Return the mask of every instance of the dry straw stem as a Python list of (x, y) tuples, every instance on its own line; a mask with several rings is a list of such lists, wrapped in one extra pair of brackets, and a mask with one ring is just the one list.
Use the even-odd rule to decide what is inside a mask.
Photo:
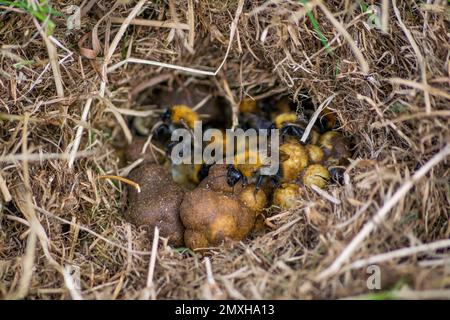
[(3, 200), (7, 203), (11, 201), (12, 199), (11, 193), (10, 192), (7, 186), (5, 179), (4, 179), (1, 170), (0, 173), (0, 190), (3, 196)]
[[(26, 160), (29, 162), (41, 162), (51, 160), (69, 160), (72, 156), (71, 154), (63, 153), (38, 153), (40, 154), (32, 153), (27, 154), (21, 153), (17, 154), (13, 154), (2, 156), (0, 156), (0, 163), (2, 162), (9, 163), (7, 162), (13, 163)], [(86, 158), (91, 156), (95, 153), (91, 151), (83, 151), (75, 153), (74, 158)]]
[(421, 112), (416, 113), (409, 115), (401, 116), (397, 118), (385, 122), (385, 123), (375, 122), (371, 125), (376, 128), (381, 128), (385, 126), (391, 125), (393, 123), (397, 123), (411, 120), (416, 119), (432, 118), (437, 117), (450, 117), (450, 110), (441, 110), (437, 111), (432, 111), (431, 113)]
[(180, 66), (167, 63), (164, 63), (156, 61), (141, 59), (131, 57), (121, 61), (114, 65), (108, 68), (108, 74), (114, 71), (122, 66), (126, 64), (133, 63), (145, 65), (150, 65), (165, 68), (171, 69), (183, 72), (199, 75), (215, 76), (218, 73), (211, 71), (206, 71), (188, 67)]
[(363, 259), (357, 260), (348, 265), (344, 270), (356, 269), (364, 267), (368, 265), (381, 263), (387, 261), (413, 255), (424, 252), (427, 252), (450, 247), (450, 240), (442, 240), (429, 243), (415, 246), (403, 248), (385, 253), (380, 254), (376, 255)]
[(143, 290), (142, 295), (142, 299), (144, 300), (148, 300), (151, 295), (152, 300), (156, 300), (156, 292), (153, 279), (154, 277), (154, 273), (156, 262), (158, 246), (159, 236), (159, 228), (155, 226), (154, 231), (154, 236), (153, 238), (151, 254), (149, 263), (146, 288)]
[(111, 59), (120, 41), (125, 33), (126, 30), (132, 21), (140, 11), (143, 6), (146, 2), (146, 0), (140, 0), (133, 9), (127, 17), (123, 22), (112, 42), (109, 47), (107, 54), (105, 56), (104, 65), (107, 65)]
[(150, 60), (135, 58), (131, 57), (121, 61), (118, 63), (108, 68), (108, 72), (110, 73), (124, 65), (130, 63), (134, 63), (147, 65), (151, 65), (160, 67), (167, 68), (198, 75), (216, 76), (220, 71), (227, 60), (228, 56), (230, 52), (239, 21), (242, 11), (245, 0), (240, 0), (236, 11), (235, 16), (230, 28), (230, 37), (227, 49), (224, 57), (221, 63), (215, 71), (207, 71), (201, 70), (194, 68), (187, 67), (166, 63)]
[[(188, 24), (184, 23), (176, 23), (172, 21), (146, 20), (148, 19), (135, 19), (137, 18), (130, 20), (130, 25), (144, 26), (147, 27), (164, 28), (175, 29), (186, 30), (190, 30), (190, 26)], [(117, 17), (111, 17), (110, 19), (113, 24), (122, 24), (125, 22), (125, 18)]]
[[(118, 45), (126, 30), (130, 23), (135, 17), (139, 12), (146, 1), (145, 0), (141, 0), (134, 8), (123, 22), (111, 44), (105, 56), (102, 69), (107, 73), (107, 66)], [(68, 163), (69, 169), (73, 168), (73, 166), (75, 159), (75, 155), (78, 151), (81, 141), (83, 135), (84, 127), (82, 126), (78, 126), (74, 141), (70, 150), (70, 157)], [(87, 120), (91, 105), (92, 105), (93, 99), (91, 96), (86, 102), (82, 112), (81, 121), (84, 122)], [(100, 97), (104, 97), (104, 91), (106, 87), (106, 83), (104, 79), (103, 79), (100, 85)], [(123, 128), (123, 122), (121, 117), (114, 110), (113, 113), (116, 117)], [(126, 127), (125, 131), (128, 141), (131, 142), (132, 138)], [(110, 14), (104, 16), (101, 20), (102, 20)], [(106, 74), (102, 74), (103, 77), (106, 78)], [(109, 13), (111, 13), (115, 6), (114, 7)], [(97, 25), (101, 22), (99, 21)]]
[[(414, 81), (403, 79), (397, 78), (393, 78), (389, 80), (394, 84), (403, 85), (411, 87), (422, 91), (429, 94), (440, 97), (450, 100), (450, 93), (448, 93), (442, 90), (435, 88), (431, 86), (426, 83), (418, 83)], [(425, 112), (429, 114), (431, 112)]]
[(318, 275), (317, 280), (320, 281), (329, 277), (339, 272), (344, 263), (346, 262), (359, 247), (366, 237), (382, 222), (393, 207), (407, 194), (409, 190), (435, 166), (446, 159), (450, 154), (450, 144), (448, 144), (436, 154), (424, 165), (407, 181), (400, 187), (390, 199), (386, 202), (369, 222), (365, 224), (361, 230), (352, 240), (342, 252), (330, 266), (330, 267), (324, 270)]
[(101, 99), (105, 101), (108, 106), (109, 107), (105, 110), (112, 113), (116, 119), (122, 130), (125, 136), (128, 143), (131, 144), (133, 137), (130, 129), (129, 129), (126, 121), (119, 110), (108, 100), (106, 99)]
[(110, 245), (114, 247), (116, 247), (127, 252), (131, 254), (137, 255), (141, 255), (145, 256), (151, 254), (151, 252), (136, 250), (132, 250), (120, 244), (116, 243), (105, 237), (99, 234), (84, 226), (79, 225), (72, 222), (63, 218), (59, 217), (48, 211), (42, 208), (35, 206), (34, 207), (35, 209), (41, 213), (42, 213), (49, 217), (59, 221), (60, 222), (68, 225), (75, 226), (81, 230), (82, 230), (88, 233)]
[(332, 101), (336, 95), (336, 92), (329, 97), (323, 101), (315, 111), (308, 124), (301, 138), (301, 142), (305, 143), (316, 121), (323, 109), (327, 107)]
[[(405, 25), (402, 20), (401, 15), (396, 5), (396, 0), (392, 1), (393, 8), (399, 24), (402, 30), (405, 34), (416, 56), (421, 72), (422, 83), (426, 89), (427, 83), (426, 62), (413, 36)], [(425, 89), (424, 92), (425, 98), (426, 112), (429, 113), (432, 111), (431, 106), (429, 91)]]
[(83, 300), (83, 298), (81, 294), (80, 289), (76, 287), (75, 282), (71, 274), (71, 268), (68, 264), (64, 269), (63, 275), (65, 284), (73, 300)]
[(205, 267), (206, 271), (206, 283), (204, 283), (203, 288), (203, 298), (209, 300), (218, 299), (223, 298), (223, 293), (219, 286), (214, 278), (213, 272), (212, 270), (211, 261), (209, 257), (205, 257), (204, 260)]
[(381, 24), (381, 28), (384, 33), (388, 33), (389, 23), (389, 0), (382, 0), (382, 5)]
[(64, 91), (63, 82), (61, 77), (61, 73), (59, 65), (57, 49), (53, 43), (49, 38), (46, 33), (46, 28), (40, 26), (37, 20), (34, 17), (33, 20), (41, 36), (42, 37), (47, 48), (49, 58), (52, 70), (57, 94), (59, 98), (64, 98)]
[[(69, 169), (72, 168), (76, 158), (81, 141), (81, 139), (83, 135), (84, 126), (80, 125), (79, 125), (76, 132), (74, 141), (72, 145), (70, 150), (70, 154), (68, 164)], [(83, 109), (81, 117), (81, 121), (84, 122), (86, 121), (93, 101), (93, 97), (87, 99)]]
[(318, 187), (314, 185), (311, 186), (311, 187), (313, 191), (314, 191), (321, 196), (327, 200), (337, 205), (341, 205), (341, 201), (335, 197), (333, 196), (325, 190)]
[(140, 185), (135, 182), (131, 180), (120, 176), (110, 175), (101, 175), (103, 176), (99, 176), (98, 179), (111, 179), (120, 181), (129, 185), (135, 188), (138, 193), (142, 192), (141, 191), (141, 189)]
[(336, 20), (333, 15), (323, 3), (321, 0), (317, 5), (323, 12), (328, 19), (333, 25), (336, 29), (344, 38), (348, 43), (355, 56), (359, 63), (361, 67), (361, 71), (365, 74), (369, 74), (369, 66), (363, 55), (357, 46), (354, 40), (350, 35), (345, 28), (340, 22)]
[[(395, 124), (389, 121), (382, 120), (382, 122), (387, 122), (390, 127), (413, 148), (417, 149), (417, 147), (408, 136), (403, 133)], [(381, 119), (384, 119), (384, 116), (378, 104), (369, 97), (358, 94), (356, 96), (358, 100), (363, 100), (370, 104), (375, 110)]]
[(188, 0), (188, 20), (189, 26), (188, 43), (191, 48), (194, 48), (195, 40), (195, 20), (194, 7), (193, 0)]
[[(28, 222), (30, 227), (30, 231), (24, 256), (22, 261), (23, 267), (22, 277), (20, 278), (17, 290), (12, 296), (13, 299), (22, 299), (26, 297), (30, 288), (31, 279), (33, 274), (33, 270), (35, 259), (36, 241), (38, 237), (45, 255), (50, 264), (54, 266), (60, 273), (62, 269), (56, 261), (51, 257), (49, 247), (49, 240), (43, 227), (38, 219), (34, 210), (31, 189), (28, 160), (26, 156), (25, 157), (22, 162), (23, 174), (23, 184), (20, 188), (20, 191), (16, 192), (16, 202), (22, 213)], [(29, 113), (25, 113), (24, 122), (22, 130), (22, 137), (21, 141), (22, 147), (22, 154), (27, 155), (28, 153), (28, 145), (27, 141), (28, 135), (28, 123)]]

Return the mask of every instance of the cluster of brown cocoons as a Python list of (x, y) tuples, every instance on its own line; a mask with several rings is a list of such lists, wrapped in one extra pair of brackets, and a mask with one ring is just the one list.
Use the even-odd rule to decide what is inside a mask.
[(302, 186), (310, 187), (314, 185), (322, 189), (326, 187), (332, 178), (338, 181), (338, 177), (350, 154), (347, 143), (342, 135), (335, 131), (328, 131), (318, 137), (315, 144), (308, 144), (304, 146), (292, 138), (280, 146), (280, 154), (288, 156), (287, 160), (281, 161), (281, 184), (274, 191), (272, 200), (272, 204), (283, 209), (289, 209), (296, 205), (298, 199), (300, 199), (303, 192)]
[[(159, 228), (161, 236), (168, 239), (168, 244), (179, 247), (185, 245), (194, 250), (199, 250), (217, 246), (225, 242), (243, 240), (253, 229), (257, 217), (268, 204), (266, 193), (262, 190), (256, 191), (254, 185), (243, 186), (239, 183), (232, 188), (226, 182), (227, 170), (226, 165), (215, 165), (210, 169), (207, 177), (193, 190), (187, 192), (174, 182), (169, 172), (163, 167), (148, 157), (144, 157), (144, 163), (136, 168), (127, 177), (141, 186), (141, 192), (129, 185), (128, 190), (128, 204), (125, 214), (126, 218), (136, 225), (146, 227), (152, 236), (155, 227)], [(135, 150), (141, 150), (134, 145), (130, 150), (129, 158), (135, 158)]]
[[(210, 168), (208, 176), (193, 190), (186, 192), (174, 182), (169, 172), (150, 158), (145, 158), (145, 162), (130, 173), (129, 178), (141, 186), (141, 193), (129, 186), (128, 207), (125, 215), (136, 225), (148, 227), (151, 235), (155, 226), (159, 228), (161, 236), (168, 239), (169, 244), (176, 246), (186, 246), (195, 250), (199, 250), (217, 246), (225, 242), (243, 240), (254, 228), (256, 219), (269, 204), (268, 198), (272, 194), (272, 204), (284, 209), (294, 207), (304, 191), (303, 186), (316, 185), (323, 189), (331, 179), (327, 166), (341, 164), (349, 152), (344, 140), (338, 133), (330, 131), (321, 136), (317, 145), (302, 145), (295, 141), (288, 141), (280, 146), (280, 153), (286, 154), (288, 158), (281, 162), (282, 182), (273, 192), (267, 184), (256, 192), (254, 183), (244, 187), (240, 182), (231, 188), (227, 182), (227, 166), (217, 164)], [(134, 153), (130, 152), (130, 157), (134, 158)]]
[(203, 250), (221, 245), (226, 242), (243, 240), (255, 227), (255, 223), (263, 210), (271, 204), (284, 209), (289, 209), (296, 205), (307, 187), (314, 185), (325, 189), (333, 174), (331, 168), (342, 166), (350, 155), (346, 141), (338, 132), (328, 131), (321, 135), (313, 144), (303, 145), (293, 138), (289, 138), (280, 146), (281, 170), (280, 184), (274, 189), (266, 182), (258, 192), (253, 183), (243, 187), (241, 181), (231, 188), (227, 182), (227, 165), (214, 165), (210, 169), (207, 177), (192, 190), (187, 191), (174, 181), (172, 176), (167, 169), (156, 163), (160, 160), (148, 154), (140, 154), (144, 141), (139, 141), (128, 148), (127, 157), (133, 161), (143, 156), (144, 162), (130, 173), (129, 178), (141, 186), (141, 192), (130, 186), (128, 190), (128, 204), (125, 216), (136, 225), (146, 227), (151, 235), (155, 227), (159, 228), (161, 236), (168, 239), (168, 244), (179, 247), (184, 245), (194, 250)]
[(264, 191), (261, 189), (256, 192), (255, 186), (251, 184), (244, 187), (239, 183), (232, 187), (228, 185), (226, 180), (227, 170), (226, 165), (221, 165), (217, 164), (211, 168), (208, 176), (201, 182), (197, 188), (185, 194), (180, 210), (180, 214), (181, 220), (186, 229), (184, 236), (185, 243), (189, 248), (198, 249), (205, 249), (209, 247), (220, 245), (222, 243), (231, 240), (237, 241), (242, 240), (252, 231), (257, 217), (268, 204), (267, 197)]

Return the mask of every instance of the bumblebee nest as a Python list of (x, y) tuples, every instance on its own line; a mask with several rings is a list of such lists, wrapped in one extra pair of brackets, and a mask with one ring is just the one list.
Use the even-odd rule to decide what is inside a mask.
[[(111, 2), (102, 0), (83, 2), (81, 30), (67, 31), (63, 16), (50, 17), (56, 26), (51, 37), (39, 28), (40, 22), (22, 9), (2, 7), (0, 31), (0, 225), (0, 298), (60, 299), (83, 298), (131, 299), (138, 298), (176, 299), (209, 298), (251, 299), (268, 298), (310, 299), (360, 296), (373, 297), (378, 293), (367, 288), (366, 266), (375, 262), (381, 269), (381, 290), (390, 297), (407, 298), (447, 297), (448, 293), (449, 225), (450, 200), (449, 177), (450, 149), (448, 3), (419, 4), (409, 1), (393, 1), (381, 16), (383, 31), (368, 24), (369, 13), (355, 1), (311, 2), (311, 13), (296, 1), (176, 1), (160, 2), (132, 1)], [(152, 114), (142, 106), (152, 103), (153, 92), (188, 83), (209, 86), (235, 107), (247, 95), (259, 99), (265, 95), (288, 94), (299, 100), (310, 97), (316, 108), (324, 103), (337, 114), (342, 134), (354, 143), (353, 160), (346, 170), (345, 186), (331, 185), (325, 195), (308, 190), (301, 205), (265, 218), (272, 230), (226, 247), (214, 248), (206, 258), (182, 248), (171, 248), (163, 238), (154, 247), (146, 231), (130, 224), (123, 218), (124, 184), (107, 176), (125, 175), (131, 168), (123, 165), (117, 151), (133, 138), (127, 118)], [(81, 5), (81, 0), (54, 4), (54, 9), (63, 12), (68, 4)], [(127, 17), (157, 21), (150, 26), (137, 25), (138, 20), (124, 21)], [(80, 287), (70, 285), (79, 275)], [(213, 73), (222, 66), (214, 77), (202, 71)], [(157, 262), (149, 263), (152, 255)]]

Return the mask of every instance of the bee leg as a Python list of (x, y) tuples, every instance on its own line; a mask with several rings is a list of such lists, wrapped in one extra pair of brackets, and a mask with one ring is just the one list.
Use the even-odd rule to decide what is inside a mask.
[(282, 141), (286, 135), (289, 135), (289, 130), (290, 132), (289, 128), (291, 127), (287, 126), (283, 126), (280, 130), (280, 138), (282, 138)]
[(278, 187), (280, 184), (281, 179), (282, 177), (281, 178), (282, 172), (281, 174), (281, 169), (277, 172), (278, 173), (270, 177), (270, 180), (273, 187)]
[(304, 133), (302, 129), (296, 127), (292, 127), (293, 134), (292, 135), (299, 138), (300, 139), (302, 138), (303, 134)]
[(258, 177), (255, 185), (254, 196), (256, 196), (256, 195), (260, 189), (263, 182), (264, 177), (263, 175), (259, 175)]
[(264, 176), (263, 175), (259, 175), (256, 182), (256, 186), (255, 190), (258, 191), (260, 189), (264, 179)]
[(203, 163), (197, 175), (199, 181), (201, 182), (203, 180), (208, 176), (210, 168), (214, 165), (212, 164), (207, 164)]
[(328, 129), (328, 125), (329, 126), (325, 117), (321, 118), (319, 118), (316, 123), (318, 124), (318, 127), (321, 133), (325, 133)]
[(234, 186), (233, 182), (234, 184), (233, 174), (234, 172), (233, 167), (231, 164), (227, 165), (227, 183), (230, 187), (234, 187)]
[(345, 169), (338, 167), (333, 167), (335, 168), (330, 168), (329, 170), (331, 177), (332, 181), (340, 185), (344, 185), (344, 175)]
[(271, 136), (272, 130), (276, 129), (276, 127), (275, 123), (272, 122), (271, 124), (267, 129), (267, 135), (270, 136)]
[[(167, 143), (165, 147), (166, 151), (166, 156), (170, 157), (172, 149), (174, 149), (172, 148), (180, 142), (177, 141), (174, 141)], [(181, 157), (184, 155), (182, 153), (178, 155)]]
[(291, 135), (291, 126), (289, 125), (285, 126), (284, 126), (282, 131), (283, 133), (283, 135)]
[(242, 175), (242, 179), (241, 177), (242, 181), (243, 188), (244, 186), (245, 188), (248, 184), (248, 180), (247, 177), (246, 177)]

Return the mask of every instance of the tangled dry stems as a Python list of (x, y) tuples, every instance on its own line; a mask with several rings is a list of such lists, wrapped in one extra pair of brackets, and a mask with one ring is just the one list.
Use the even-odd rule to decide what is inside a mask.
[[(448, 242), (438, 242), (439, 246), (424, 245), (449, 238), (450, 195), (448, 150), (450, 121), (449, 9), (446, 1), (420, 5), (410, 1), (389, 2), (386, 33), (367, 26), (367, 16), (354, 1), (309, 1), (310, 5), (331, 50), (324, 48), (303, 7), (296, 1), (169, 1), (156, 4), (148, 1), (129, 1), (125, 5), (102, 1), (60, 1), (53, 6), (60, 11), (70, 4), (83, 5), (82, 30), (67, 32), (63, 18), (52, 17), (58, 26), (51, 38), (38, 30), (40, 23), (24, 12), (1, 7), (0, 48), (0, 297), (41, 299), (226, 298), (239, 299), (256, 298), (339, 298), (371, 293), (366, 286), (365, 259), (379, 263), (382, 270), (382, 289), (388, 292), (402, 287), (411, 291), (395, 291), (394, 297), (448, 297)], [(196, 83), (210, 86), (212, 91), (235, 104), (245, 96), (260, 98), (269, 94), (289, 93), (299, 100), (311, 97), (316, 107), (332, 96), (330, 107), (338, 116), (342, 131), (353, 143), (354, 159), (348, 169), (345, 186), (332, 186), (327, 190), (330, 196), (339, 200), (338, 205), (311, 190), (294, 211), (266, 214), (268, 230), (253, 235), (244, 242), (216, 249), (206, 258), (186, 250), (168, 247), (162, 238), (155, 247), (144, 231), (132, 226), (123, 220), (124, 185), (114, 180), (98, 179), (101, 175), (117, 175), (125, 165), (116, 154), (131, 137), (126, 115), (151, 104), (163, 109), (152, 96), (152, 88), (173, 87), (184, 83)], [(393, 203), (392, 208), (358, 244), (337, 269), (324, 273), (364, 227), (423, 166), (437, 154), (441, 157), (427, 172)], [(113, 70), (108, 68), (130, 58), (167, 64), (156, 66), (128, 62)], [(214, 73), (225, 60), (216, 76), (182, 72), (178, 66)], [(152, 22), (152, 26), (139, 26), (133, 18), (137, 13), (139, 19), (170, 22)], [(73, 282), (76, 278), (67, 266), (81, 273), (81, 290)], [(80, 46), (92, 51), (78, 50), (81, 36), (93, 32)]]

